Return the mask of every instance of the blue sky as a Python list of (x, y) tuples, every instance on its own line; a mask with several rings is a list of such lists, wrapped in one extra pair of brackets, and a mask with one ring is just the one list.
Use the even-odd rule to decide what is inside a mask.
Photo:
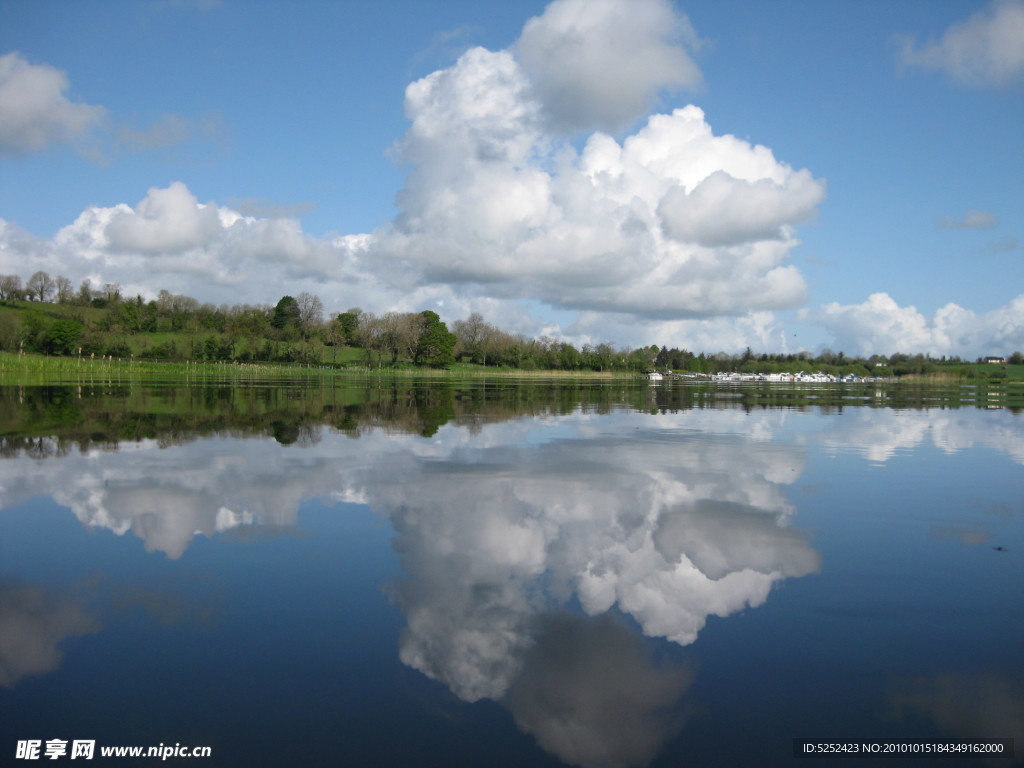
[(216, 304), (274, 304), (284, 293), (315, 292), (330, 313), (356, 306), (377, 313), (434, 309), (450, 322), (477, 310), (500, 327), (582, 343), (665, 344), (706, 351), (834, 349), (853, 354), (903, 351), (976, 356), (1024, 349), (1024, 1), (920, 0), (893, 2), (570, 0), (543, 2), (108, 2), (4, 1), (0, 15), (0, 273), (28, 276), (37, 269), (153, 297), (161, 287)]

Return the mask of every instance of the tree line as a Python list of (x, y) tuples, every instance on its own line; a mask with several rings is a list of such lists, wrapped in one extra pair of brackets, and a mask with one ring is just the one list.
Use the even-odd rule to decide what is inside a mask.
[[(434, 311), (371, 313), (355, 307), (325, 319), (322, 300), (309, 292), (283, 296), (275, 305), (214, 305), (162, 289), (154, 300), (125, 296), (116, 282), (95, 286), (87, 278), (75, 289), (68, 278), (37, 271), (23, 283), (19, 275), (0, 275), (0, 303), (27, 311), (0, 313), (0, 349), (56, 355), (231, 362), (273, 362), (340, 365), (445, 367), (458, 362), (505, 369), (616, 372), (667, 370), (710, 374), (727, 371), (768, 374), (812, 370), (839, 375), (900, 375), (936, 373), (944, 365), (967, 363), (959, 358), (935, 358), (920, 353), (847, 357), (843, 352), (755, 353), (749, 348), (739, 354), (693, 352), (682, 348), (652, 345), (638, 348), (617, 348), (610, 343), (576, 345), (546, 336), (532, 338), (500, 329), (476, 313), (452, 323), (450, 330)], [(1021, 352), (1013, 352), (1007, 363), (1024, 363)], [(994, 365), (989, 375), (997, 378), (1006, 371)], [(45, 312), (47, 304), (63, 306), (61, 312)], [(359, 352), (340, 355), (346, 349)]]

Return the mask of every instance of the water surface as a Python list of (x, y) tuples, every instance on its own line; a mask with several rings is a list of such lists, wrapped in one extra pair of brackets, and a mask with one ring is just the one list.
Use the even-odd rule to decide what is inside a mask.
[(230, 387), (122, 384), (0, 388), (0, 748), (12, 757), (19, 739), (95, 740), (98, 745), (200, 744), (213, 748), (206, 765), (559, 765), (608, 766), (825, 765), (828, 761), (792, 760), (792, 741), (1016, 738), (1024, 746), (1024, 416), (1005, 408), (900, 399), (899, 393), (831, 389), (730, 391), (682, 385), (510, 383), (313, 386), (298, 382)]

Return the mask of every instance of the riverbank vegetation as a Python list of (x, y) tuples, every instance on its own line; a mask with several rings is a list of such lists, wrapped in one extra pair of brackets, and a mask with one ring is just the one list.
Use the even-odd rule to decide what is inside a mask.
[(943, 380), (1024, 381), (1024, 356), (1018, 350), (994, 362), (903, 353), (849, 358), (842, 352), (756, 353), (748, 348), (742, 354), (711, 353), (654, 345), (637, 348), (616, 348), (611, 342), (578, 346), (549, 337), (531, 338), (499, 329), (476, 313), (452, 323), (451, 330), (434, 311), (377, 315), (354, 308), (325, 320), (321, 299), (308, 293), (283, 297), (274, 305), (211, 305), (161, 289), (155, 300), (125, 297), (116, 283), (94, 288), (87, 279), (75, 290), (66, 278), (37, 271), (23, 283), (17, 275), (0, 275), (0, 351), (19, 355), (19, 361), (7, 359), (2, 368), (34, 366), (24, 355), (80, 361), (177, 364), (188, 374), (198, 363), (240, 366), (279, 366), (384, 371), (446, 371), (465, 375), (503, 371), (575, 374), (633, 374), (655, 369), (704, 374), (731, 371), (754, 374), (818, 372), (839, 376), (919, 377)]

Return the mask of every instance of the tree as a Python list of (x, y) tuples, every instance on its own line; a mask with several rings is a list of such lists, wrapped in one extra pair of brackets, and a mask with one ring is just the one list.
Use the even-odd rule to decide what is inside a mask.
[(415, 358), (422, 326), (422, 319), (418, 314), (389, 312), (376, 320), (377, 326), (377, 343), (380, 351), (390, 353), (392, 364), (398, 363), (399, 358), (403, 356), (411, 360)]
[(271, 326), (279, 330), (285, 330), (289, 325), (299, 329), (301, 322), (301, 315), (298, 303), (294, 297), (286, 295), (281, 298), (273, 311), (270, 322)]
[(452, 329), (458, 340), (457, 348), (458, 354), (468, 354), (473, 362), (486, 366), (489, 349), (488, 341), (495, 329), (487, 323), (479, 313), (473, 311), (466, 320), (459, 320), (454, 323)]
[(359, 327), (359, 321), (362, 310), (358, 308), (353, 308), (339, 314), (336, 319), (336, 323), (341, 329), (344, 335), (343, 339), (343, 343), (352, 344), (356, 341)]
[(42, 345), (44, 350), (47, 354), (64, 355), (74, 354), (76, 350), (78, 341), (83, 334), (84, 328), (82, 324), (70, 318), (62, 318), (55, 321), (45, 333)]
[(0, 299), (7, 300), (22, 298), (22, 286), (20, 276), (16, 275), (0, 275)]
[(107, 311), (118, 317), (122, 328), (129, 333), (133, 334), (138, 333), (141, 329), (141, 308), (139, 304), (132, 302), (127, 302), (110, 307)]
[(320, 298), (315, 295), (305, 292), (301, 292), (296, 299), (296, 301), (299, 311), (299, 323), (300, 327), (304, 333), (308, 334), (320, 327), (323, 321), (323, 306)]
[(440, 320), (439, 316), (434, 312), (428, 310), (419, 314), (423, 319), (423, 324), (416, 351), (415, 360), (418, 364), (424, 364), (433, 367), (444, 367), (454, 363), (454, 349), (457, 338), (447, 328), (446, 324)]
[(89, 278), (86, 278), (81, 281), (78, 294), (78, 302), (83, 305), (90, 305), (94, 297), (92, 286)]
[(243, 307), (235, 307), (227, 323), (227, 333), (234, 338), (248, 338), (253, 340), (264, 335), (268, 322), (267, 313), (257, 308), (249, 306)]
[(119, 302), (121, 298), (121, 292), (122, 288), (119, 283), (105, 283), (103, 287), (103, 295), (107, 302), (111, 304)]
[(39, 270), (30, 277), (26, 285), (26, 291), (30, 297), (35, 297), (35, 301), (47, 301), (54, 291), (55, 287), (54, 281), (46, 271)]
[(365, 312), (360, 315), (358, 329), (355, 340), (365, 351), (368, 366), (373, 364), (373, 353), (377, 352), (377, 365), (380, 366), (381, 357), (385, 344), (384, 340), (385, 334), (384, 323), (371, 312)]
[(71, 302), (74, 297), (74, 293), (71, 281), (66, 277), (61, 275), (56, 277), (55, 281), (56, 291), (56, 301), (60, 304), (66, 304)]
[(336, 363), (338, 347), (344, 343), (345, 339), (345, 334), (339, 323), (335, 322), (327, 323), (322, 332), (323, 339), (326, 345), (331, 347), (332, 353), (332, 363)]

